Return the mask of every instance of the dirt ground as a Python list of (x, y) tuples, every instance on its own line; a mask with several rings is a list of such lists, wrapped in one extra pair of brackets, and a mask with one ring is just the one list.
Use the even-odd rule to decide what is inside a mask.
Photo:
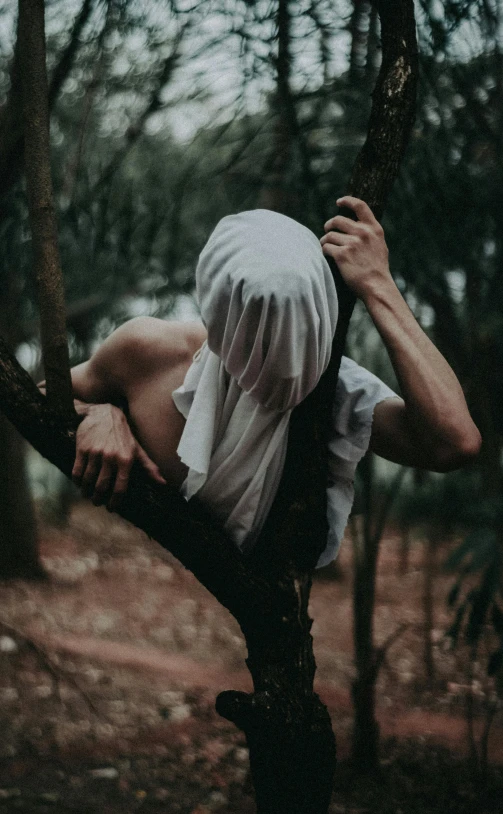
[[(255, 811), (248, 773), (248, 754), (242, 735), (214, 712), (214, 696), (223, 689), (251, 689), (242, 637), (234, 620), (169, 554), (105, 510), (78, 503), (65, 530), (42, 527), (41, 555), (49, 579), (44, 583), (0, 582), (0, 690), (1, 712), (0, 767), (0, 812), (90, 812), (100, 814), (129, 814), (135, 811), (176, 814), (251, 814)], [(351, 548), (349, 539), (343, 547), (336, 580), (332, 571), (319, 572), (312, 593), (313, 631), (318, 668), (316, 688), (332, 714), (340, 761), (330, 814), (435, 814), (492, 814), (501, 811), (503, 784), (503, 716), (500, 709), (495, 716), (488, 744), (489, 768), (485, 782), (474, 780), (468, 760), (466, 697), (470, 691), (476, 715), (475, 738), (480, 741), (485, 715), (494, 696), (482, 656), (470, 675), (467, 654), (461, 647), (453, 651), (443, 634), (452, 620), (445, 601), (451, 578), (440, 570), (446, 550), (437, 552), (438, 570), (434, 588), (434, 628), (431, 634), (435, 671), (433, 682), (428, 683), (424, 666), (425, 636), (421, 601), (423, 592), (422, 544), (413, 542), (405, 570), (401, 561), (399, 536), (389, 532), (383, 543), (379, 566), (375, 636), (378, 645), (396, 633), (379, 676), (377, 692), (382, 761), (379, 777), (356, 777), (350, 761), (352, 717), (350, 690), (352, 675)]]

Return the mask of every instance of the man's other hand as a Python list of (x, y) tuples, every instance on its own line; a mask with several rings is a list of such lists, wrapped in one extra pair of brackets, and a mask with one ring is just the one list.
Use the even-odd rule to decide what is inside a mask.
[(357, 215), (358, 221), (339, 215), (330, 219), (324, 226), (326, 234), (321, 238), (323, 252), (334, 259), (344, 280), (357, 296), (365, 300), (367, 296), (377, 293), (381, 287), (391, 280), (388, 261), (388, 251), (384, 237), (384, 231), (365, 202), (354, 197), (345, 196), (337, 200), (337, 205), (351, 210)]
[(72, 476), (74, 481), (82, 490), (84, 496), (91, 497), (96, 505), (107, 503), (109, 509), (115, 510), (127, 489), (131, 469), (136, 459), (142, 465), (152, 479), (165, 486), (166, 482), (159, 469), (136, 440), (122, 411), (111, 404), (97, 404), (88, 406), (87, 414), (78, 427), (76, 440), (77, 450)]

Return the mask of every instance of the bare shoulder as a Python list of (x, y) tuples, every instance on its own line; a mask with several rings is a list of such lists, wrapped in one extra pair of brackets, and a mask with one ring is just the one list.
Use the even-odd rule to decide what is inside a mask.
[(202, 323), (165, 320), (153, 317), (138, 317), (129, 321), (119, 328), (115, 333), (117, 335), (122, 332), (121, 338), (127, 345), (129, 349), (141, 353), (160, 354), (165, 358), (167, 353), (171, 359), (183, 358), (189, 353), (193, 353), (203, 342), (206, 337), (206, 332)]
[(202, 323), (190, 322), (167, 321), (153, 317), (138, 317), (128, 321), (114, 331), (103, 343), (91, 359), (92, 368), (102, 376), (109, 376), (122, 390), (124, 384), (130, 381), (132, 377), (138, 379), (151, 375), (160, 369), (167, 369), (188, 365), (196, 351), (206, 339), (206, 332)]

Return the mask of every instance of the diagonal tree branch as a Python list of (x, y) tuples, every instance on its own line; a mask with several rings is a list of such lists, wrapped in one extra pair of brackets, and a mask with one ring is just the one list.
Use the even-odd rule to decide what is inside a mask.
[(171, 79), (178, 65), (180, 56), (180, 47), (184, 36), (189, 27), (188, 23), (180, 29), (173, 45), (173, 50), (163, 61), (155, 79), (155, 83), (147, 104), (138, 116), (134, 123), (131, 123), (126, 132), (125, 143), (118, 149), (105, 168), (94, 186), (93, 192), (95, 196), (109, 185), (114, 176), (138, 140), (144, 133), (145, 125), (151, 116), (163, 108), (162, 95), (164, 89)]
[(49, 86), (48, 96), (49, 108), (51, 109), (56, 100), (67, 77), (72, 67), (80, 45), (80, 36), (88, 21), (93, 10), (94, 0), (83, 0), (82, 6), (75, 20), (70, 36), (69, 40), (53, 72)]

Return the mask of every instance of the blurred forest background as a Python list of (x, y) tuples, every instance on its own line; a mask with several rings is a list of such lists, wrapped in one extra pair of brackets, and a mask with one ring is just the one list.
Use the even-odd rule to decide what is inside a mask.
[[(197, 256), (217, 221), (226, 214), (259, 206), (283, 211), (321, 235), (365, 137), (373, 86), (381, 58), (376, 10), (365, 0), (46, 0), (53, 164), (72, 363), (82, 362), (114, 327), (137, 314), (183, 319), (198, 315), (192, 289)], [(349, 752), (359, 773), (377, 769), (381, 745), (377, 722), (380, 693), (400, 704), (389, 677), (393, 651), (407, 641), (411, 692), (402, 702), (423, 709), (452, 709), (463, 718), (463, 730), (450, 741), (467, 741), (468, 775), (486, 795), (474, 805), (472, 785), (453, 809), (443, 797), (437, 804), (450, 811), (492, 811), (490, 764), (503, 759), (494, 731), (502, 735), (503, 670), (503, 0), (417, 0), (421, 74), (417, 118), (410, 145), (384, 219), (393, 275), (413, 312), (455, 369), (484, 440), (480, 459), (471, 469), (442, 476), (385, 465), (368, 455), (359, 468), (359, 496), (341, 562), (319, 574), (313, 612), (347, 627), (347, 660), (337, 684), (351, 686)], [(30, 658), (58, 684), (70, 681), (63, 659), (26, 631), (43, 604), (57, 601), (57, 579), (79, 585), (120, 550), (135, 561), (139, 558), (129, 530), (81, 503), (74, 489), (26, 447), (7, 422), (0, 417), (0, 567), (5, 612), (0, 618), (3, 700), (12, 721), (2, 758), (10, 772), (15, 755), (45, 753), (84, 737), (85, 728), (41, 746), (51, 727), (29, 726), (14, 679), (16, 659)], [(31, 251), (22, 168), (21, 112), (14, 55), (17, 3), (3, 0), (0, 17), (0, 330), (35, 377), (41, 377), (37, 313), (31, 270)], [(364, 310), (357, 308), (350, 327), (347, 353), (395, 387), (389, 360)], [(169, 652), (195, 655), (201, 623), (181, 616), (181, 627), (155, 643)], [(383, 566), (395, 572), (396, 609), (383, 626), (375, 617)], [(226, 784), (213, 783), (213, 804), (171, 800), (169, 811), (227, 810)], [(156, 566), (168, 592), (198, 589), (165, 558)], [(184, 721), (184, 703), (170, 690), (162, 708), (166, 719)], [(103, 600), (97, 586), (77, 604), (69, 602), (74, 619)], [(241, 658), (236, 632), (230, 628), (228, 639), (208, 645), (207, 661), (219, 646)], [(6, 779), (0, 800), (24, 802), (20, 781)], [(112, 623), (101, 631), (108, 640), (135, 641)], [(50, 574), (53, 587), (31, 585), (26, 579)], [(92, 751), (116, 731), (94, 732)], [(50, 791), (35, 804), (33, 790), (30, 806), (54, 806)], [(39, 633), (58, 632), (56, 612)], [(413, 573), (416, 582), (408, 597), (399, 593)], [(143, 619), (148, 596), (132, 605)], [(151, 798), (136, 792), (135, 806)], [(112, 766), (107, 780), (123, 776)], [(134, 793), (124, 777), (122, 794)], [(136, 561), (138, 579), (148, 578)], [(237, 763), (245, 758), (236, 746)]]

